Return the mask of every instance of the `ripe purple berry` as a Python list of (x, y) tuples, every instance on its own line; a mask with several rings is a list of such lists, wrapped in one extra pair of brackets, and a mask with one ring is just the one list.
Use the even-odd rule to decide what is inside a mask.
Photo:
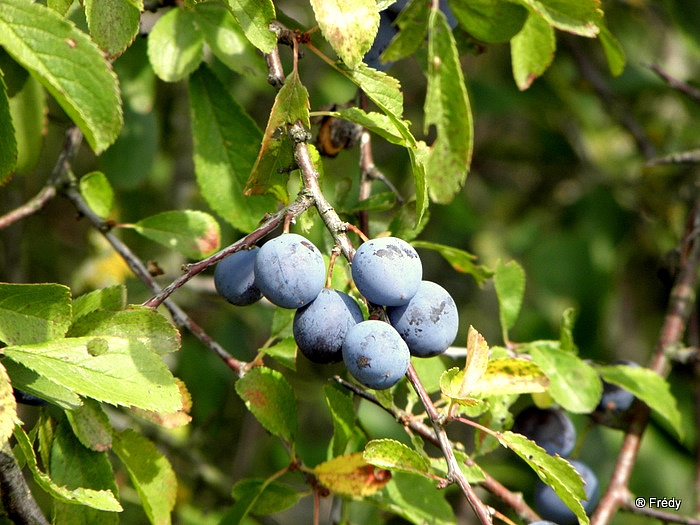
[(238, 251), (226, 257), (217, 264), (214, 275), (214, 283), (218, 294), (232, 304), (238, 306), (246, 306), (254, 303), (262, 298), (262, 293), (255, 283), (254, 266), (259, 247), (254, 247), (253, 249)]

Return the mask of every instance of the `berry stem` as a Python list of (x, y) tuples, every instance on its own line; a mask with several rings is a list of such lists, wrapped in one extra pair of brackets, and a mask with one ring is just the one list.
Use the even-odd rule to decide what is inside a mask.
[(467, 480), (460, 468), (443, 424), (443, 418), (439, 413), (429, 396), (412, 364), (410, 363), (406, 374), (426, 410), (438, 439), (439, 445), (447, 462), (448, 469), (447, 478), (448, 482), (455, 482), (465, 495), (469, 503), (482, 524), (487, 525), (492, 524), (492, 514), (488, 507), (480, 500)]

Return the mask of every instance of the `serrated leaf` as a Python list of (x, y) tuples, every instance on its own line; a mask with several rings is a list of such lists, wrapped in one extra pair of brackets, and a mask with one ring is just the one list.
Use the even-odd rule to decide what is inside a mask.
[(311, 5), (314, 11), (316, 19), (323, 35), (338, 55), (348, 67), (353, 68), (359, 64), (372, 45), (379, 26), (379, 15), (375, 0), (354, 0), (350, 2), (343, 0), (311, 0)]
[(198, 184), (203, 196), (212, 209), (237, 229), (251, 232), (265, 214), (275, 209), (276, 201), (270, 196), (244, 196), (243, 189), (255, 163), (262, 135), (255, 123), (235, 101), (211, 71), (203, 66), (191, 76), (189, 84), (189, 97), (191, 111), (195, 169)]
[[(51, 441), (50, 457), (48, 470), (54, 483), (71, 490), (88, 490), (118, 495), (118, 490), (110, 462), (105, 452), (96, 452), (85, 447), (75, 438), (66, 420), (57, 425)], [(75, 505), (68, 502), (55, 501), (53, 517), (56, 523), (94, 523), (98, 525), (118, 523), (113, 511), (107, 514), (100, 510), (81, 505)]]
[(142, 235), (182, 254), (189, 258), (198, 259), (211, 254), (219, 248), (220, 240), (220, 230), (218, 222), (209, 214), (194, 210), (174, 210), (157, 214), (143, 219), (131, 226)]
[(396, 204), (396, 194), (393, 192), (381, 192), (373, 194), (368, 198), (358, 202), (347, 211), (353, 213), (364, 210), (367, 211), (386, 211), (392, 209)]
[(165, 524), (170, 523), (170, 517), (176, 501), (177, 493), (177, 480), (174, 472), (167, 458), (159, 452), (155, 445), (145, 437), (130, 429), (127, 429), (114, 436), (113, 450), (127, 469), (131, 481), (138, 493), (144, 509), (152, 524)]
[(235, 484), (231, 493), (236, 500), (253, 501), (248, 512), (255, 515), (267, 515), (283, 511), (290, 507), (294, 506), (302, 496), (296, 489), (288, 485), (259, 479), (244, 479)]
[(598, 23), (602, 17), (603, 13), (601, 9), (599, 0), (519, 0), (520, 3), (528, 7), (538, 14), (550, 25), (561, 30), (588, 37), (595, 37), (599, 32)]
[(393, 471), (413, 473), (428, 476), (430, 471), (430, 464), (427, 458), (402, 443), (392, 439), (376, 439), (371, 441), (366, 445), (363, 453), (363, 457), (366, 462), (378, 467)]
[(153, 27), (148, 38), (148, 57), (153, 68), (158, 77), (167, 82), (175, 82), (183, 79), (197, 69), (203, 58), (204, 36), (195, 22), (195, 16), (191, 11), (176, 7), (161, 16)]
[(0, 448), (5, 448), (5, 445), (12, 435), (15, 424), (19, 422), (17, 415), (17, 405), (13, 393), (13, 388), (8, 373), (4, 366), (0, 363)]
[(41, 4), (19, 0), (4, 0), (0, 5), (0, 43), (14, 59), (33, 74), (51, 94), (81, 130), (93, 150), (99, 154), (115, 141), (123, 124), (121, 102), (116, 78), (109, 64), (99, 49), (89, 37), (53, 10)]
[(111, 448), (113, 430), (108, 417), (101, 404), (94, 400), (89, 399), (85, 399), (82, 406), (75, 409), (65, 411), (66, 417), (72, 428), (75, 435), (82, 445), (94, 451), (102, 452)]
[(682, 416), (678, 409), (676, 400), (670, 390), (668, 382), (662, 377), (649, 369), (641, 367), (633, 367), (622, 365), (597, 366), (597, 371), (606, 382), (614, 384), (626, 389), (649, 406), (653, 410), (670, 424), (679, 437), (683, 437)]
[(11, 377), (13, 386), (18, 389), (46, 400), (64, 409), (71, 410), (79, 407), (83, 404), (83, 400), (69, 389), (50, 380), (38, 374), (32, 370), (10, 360), (5, 360), (3, 363)]
[(595, 369), (575, 355), (559, 350), (557, 342), (534, 342), (523, 347), (523, 351), (528, 352), (534, 361), (548, 377), (550, 381), (548, 391), (554, 400), (566, 410), (575, 413), (589, 413), (596, 407), (602, 393), (602, 384)]
[(287, 203), (289, 199), (287, 188), (288, 172), (293, 163), (293, 145), (286, 132), (286, 127), (300, 121), (306, 129), (310, 126), (308, 93), (295, 70), (286, 79), (284, 84), (277, 94), (275, 101), (271, 110), (258, 155), (245, 187), (245, 195), (261, 195), (269, 192), (282, 202)]
[(487, 368), (471, 392), (476, 397), (491, 395), (504, 395), (542, 392), (546, 391), (549, 384), (549, 379), (536, 364), (529, 360), (518, 358), (504, 358), (489, 361)]
[(424, 106), (425, 121), (424, 128), (426, 134), (430, 126), (434, 125), (437, 130), (437, 137), (431, 146), (431, 151), (426, 168), (426, 176), (430, 198), (435, 202), (445, 204), (450, 202), (456, 193), (460, 191), (465, 182), (470, 167), (473, 145), (473, 120), (464, 77), (455, 40), (444, 14), (438, 10), (432, 10), (429, 18), (427, 90)]
[(140, 306), (131, 306), (130, 308), (120, 311), (100, 310), (87, 313), (75, 321), (68, 332), (67, 337), (80, 337), (91, 336), (96, 337), (113, 336), (137, 341), (147, 349), (159, 355), (163, 355), (178, 350), (180, 346), (180, 334), (174, 326), (161, 314), (149, 308)]
[(512, 260), (505, 264), (499, 260), (496, 266), (494, 276), (494, 284), (498, 300), (499, 308), (499, 315), (504, 341), (508, 341), (508, 330), (514, 326), (520, 311), (525, 289), (525, 271), (516, 261)]
[(506, 43), (521, 30), (529, 12), (521, 5), (502, 0), (471, 0), (467, 3), (457, 2), (450, 2), (451, 10), (461, 26), (474, 38), (487, 43)]
[(265, 367), (255, 367), (236, 382), (236, 391), (244, 401), (248, 409), (268, 431), (290, 443), (294, 442), (297, 430), (297, 408), (295, 395), (291, 386), (281, 373)]
[(194, 11), (197, 23), (203, 34), (205, 41), (219, 60), (232, 70), (245, 75), (258, 76), (266, 74), (267, 70), (264, 59), (255, 47), (246, 39), (245, 35), (230, 11), (223, 4), (211, 2), (196, 4)]
[(76, 503), (88, 506), (95, 509), (111, 512), (121, 512), (123, 509), (111, 490), (97, 490), (81, 487), (71, 489), (56, 483), (45, 473), (40, 470), (30, 441), (26, 433), (19, 426), (15, 426), (14, 434), (17, 444), (15, 455), (19, 454), (25, 462), (38, 486), (58, 500), (68, 503)]
[(28, 76), (21, 89), (10, 98), (9, 103), (15, 138), (17, 142), (17, 156), (15, 173), (25, 173), (31, 171), (36, 165), (40, 157), (47, 124), (46, 116), (48, 112), (46, 91), (33, 76)]
[(383, 488), (392, 477), (389, 471), (377, 468), (364, 460), (363, 452), (339, 456), (318, 465), (312, 470), (321, 483), (337, 495), (349, 497), (364, 497), (372, 495)]
[(126, 298), (127, 300), (126, 287), (123, 285), (117, 285), (91, 291), (79, 296), (73, 300), (73, 321), (89, 313), (99, 310), (116, 311), (123, 310), (126, 306)]
[(72, 316), (70, 291), (68, 287), (57, 284), (16, 284), (0, 283), (0, 340), (9, 345), (18, 344), (29, 344), (63, 337), (70, 325)]
[(493, 276), (494, 272), (484, 266), (475, 264), (476, 256), (465, 251), (453, 247), (425, 241), (413, 241), (412, 244), (415, 248), (420, 248), (429, 249), (438, 252), (456, 271), (472, 275), (480, 286), (485, 281)]
[(106, 219), (110, 214), (114, 205), (114, 192), (110, 183), (106, 176), (100, 172), (91, 172), (81, 177), (79, 183), (79, 189), (81, 194), (90, 208), (99, 216)]
[(257, 48), (264, 53), (270, 53), (277, 43), (277, 39), (276, 34), (269, 30), (270, 23), (275, 19), (275, 7), (271, 0), (226, 0), (227, 4), (249, 41)]
[(556, 45), (554, 31), (544, 18), (534, 13), (530, 13), (522, 29), (511, 41), (511, 55), (513, 75), (517, 86), (521, 90), (527, 89), (537, 77), (541, 76), (551, 63), (554, 56)]
[[(174, 412), (180, 409), (182, 404), (180, 393), (175, 380), (162, 359), (137, 341), (108, 336), (96, 337), (89, 336), (55, 340), (40, 344), (5, 347), (4, 352), (7, 359), (17, 362), (56, 383), (80, 395), (115, 405), (134, 406), (148, 410)], [(95, 352), (96, 348), (104, 349), (106, 344), (106, 352)]]
[(93, 39), (104, 52), (112, 59), (123, 53), (136, 37), (139, 31), (140, 15), (140, 9), (130, 0), (85, 0), (85, 12), (90, 33)]
[(17, 163), (18, 155), (18, 149), (13, 122), (10, 112), (10, 108), (7, 91), (2, 70), (0, 70), (0, 184), (4, 184), (10, 177), (14, 171)]
[(581, 503), (586, 497), (582, 478), (569, 462), (559, 456), (551, 456), (534, 442), (521, 435), (510, 431), (506, 431), (498, 434), (498, 440), (504, 446), (510, 449), (523, 459), (533, 470), (543, 482), (550, 486), (562, 500), (577, 516), (581, 525), (588, 524), (589, 520)]
[(446, 491), (435, 490), (436, 481), (418, 475), (399, 472), (392, 476), (392, 480), (386, 485), (385, 490), (369, 498), (381, 508), (403, 518), (411, 523), (418, 524), (443, 525), (455, 525), (456, 519), (452, 508), (445, 498)]
[(467, 353), (463, 379), (459, 389), (460, 396), (464, 397), (475, 389), (487, 369), (490, 356), (488, 344), (483, 336), (471, 325), (468, 330), (467, 343)]
[(394, 144), (405, 146), (406, 142), (402, 135), (398, 131), (392, 120), (384, 114), (376, 112), (368, 112), (356, 107), (350, 107), (348, 108), (343, 108), (331, 113), (332, 116), (345, 119), (360, 125), (372, 132), (377, 134), (386, 140)]
[(483, 400), (477, 398), (472, 396), (468, 393), (464, 394), (461, 392), (465, 374), (465, 370), (455, 367), (447, 370), (440, 375), (440, 389), (442, 393), (453, 401), (457, 402), (463, 406), (473, 408), (478, 411), (482, 411), (485, 406)]

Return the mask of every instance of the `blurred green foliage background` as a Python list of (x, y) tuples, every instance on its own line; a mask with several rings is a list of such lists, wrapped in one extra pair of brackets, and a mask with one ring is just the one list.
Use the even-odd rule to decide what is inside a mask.
[[(474, 252), (481, 265), (516, 259), (527, 271), (525, 307), (510, 337), (517, 341), (557, 338), (562, 311), (571, 306), (579, 313), (574, 336), (582, 357), (601, 363), (625, 358), (646, 364), (654, 347), (665, 310), (676, 245), (698, 191), (698, 164), (649, 165), (652, 158), (697, 148), (700, 135), (700, 102), (669, 86), (649, 66), (657, 65), (673, 77), (691, 84), (700, 76), (700, 9), (694, 0), (621, 0), (603, 2), (609, 29), (620, 40), (628, 59), (623, 73), (614, 79), (608, 71), (599, 42), (557, 33), (558, 49), (551, 68), (526, 91), (519, 91), (512, 78), (508, 46), (464, 47), (463, 64), (475, 119), (475, 145), (472, 169), (463, 191), (448, 206), (431, 205), (429, 223), (418, 238)], [(248, 476), (265, 477), (285, 466), (286, 457), (277, 440), (266, 435), (235, 394), (232, 372), (185, 332), (182, 348), (171, 364), (193, 395), (192, 425), (172, 432), (152, 428), (153, 437), (172, 461), (181, 482), (178, 523), (214, 524), (230, 501), (231, 483)], [(180, 208), (207, 209), (194, 184), (186, 86), (157, 81), (147, 63), (143, 38), (114, 63), (124, 90), (126, 124), (118, 143), (99, 159), (83, 149), (73, 170), (78, 174), (103, 169), (118, 192), (116, 222), (132, 222), (156, 212)], [(63, 200), (56, 200), (42, 213), (10, 227), (0, 239), (0, 281), (65, 282), (79, 292), (126, 279), (132, 304), (149, 298), (146, 288), (127, 275), (118, 259)], [(686, 437), (680, 442), (657, 423), (649, 427), (630, 487), (637, 496), (682, 498), (681, 513), (692, 513), (698, 501), (694, 489), (697, 437), (694, 418), (697, 379), (692, 366), (678, 364), (669, 378), (685, 419)], [(267, 340), (274, 312), (268, 304), (236, 309), (215, 296), (210, 271), (176, 293), (175, 299), (234, 356), (249, 361)], [(491, 282), (480, 288), (471, 277), (457, 272), (435, 253), (421, 251), (426, 278), (440, 283), (451, 292), (459, 306), (462, 325), (456, 346), (464, 346), (468, 325), (474, 325), (492, 345), (502, 344), (495, 295)], [(296, 374), (286, 374), (295, 387), (302, 384), (300, 454), (309, 466), (324, 460), (332, 429), (320, 388), (341, 368), (316, 366), (299, 359)], [(0, 207), (10, 210), (36, 193), (43, 185), (59, 151), (67, 118), (52, 104), (43, 156), (34, 170), (14, 178), (0, 193)], [(298, 66), (314, 110), (330, 103), (343, 103), (355, 97), (355, 89), (308, 50)], [(252, 76), (239, 76), (213, 63), (233, 94), (263, 129), (275, 95), (262, 69)], [(622, 433), (594, 427), (581, 441), (579, 455), (594, 468), (606, 488)], [(398, 62), (389, 72), (400, 80), (405, 94), (406, 115), (419, 137), (425, 85), (420, 58)], [(374, 138), (375, 165), (407, 196), (413, 190), (406, 152)], [(530, 496), (535, 476), (514, 455), (494, 453), (485, 463), (490, 473), (508, 487)], [(359, 174), (357, 147), (324, 162), (324, 188), (333, 203)], [(158, 279), (165, 285), (178, 275), (182, 259), (126, 230), (121, 235), (143, 260), (154, 260), (166, 273)], [(360, 403), (359, 416), (370, 437), (407, 438), (397, 423), (375, 407)], [(279, 10), (306, 29), (313, 23), (310, 8), (294, 0), (276, 2)], [(281, 523), (297, 523), (310, 513), (311, 497), (276, 519)], [(373, 508), (360, 504), (353, 510), (359, 523), (373, 523)], [(309, 234), (328, 254), (330, 237), (315, 227)], [(380, 213), (372, 217), (372, 235), (386, 230), (386, 219)], [(460, 524), (475, 520), (464, 503), (456, 503)], [(649, 521), (619, 512), (615, 525)], [(225, 245), (242, 236), (222, 223)], [(582, 435), (589, 424), (585, 417), (574, 418)], [(133, 524), (143, 520), (139, 510), (133, 510)], [(285, 65), (292, 63), (287, 49), (283, 52)], [(332, 512), (330, 501), (325, 503), (324, 513)]]

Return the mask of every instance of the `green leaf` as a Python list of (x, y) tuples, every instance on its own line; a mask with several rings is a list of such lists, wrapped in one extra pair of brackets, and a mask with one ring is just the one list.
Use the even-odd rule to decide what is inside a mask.
[(595, 369), (575, 355), (561, 350), (557, 342), (542, 341), (524, 345), (523, 351), (530, 353), (533, 360), (549, 378), (550, 384), (548, 391), (552, 398), (566, 410), (575, 413), (590, 413), (597, 405), (602, 393), (602, 384)]
[(14, 171), (18, 160), (18, 147), (13, 124), (4, 76), (0, 69), (0, 184), (4, 184), (10, 177)]
[(416, 248), (421, 248), (433, 250), (439, 253), (456, 271), (469, 274), (476, 279), (477, 283), (480, 285), (493, 276), (494, 272), (484, 266), (473, 264), (477, 257), (465, 251), (453, 247), (425, 241), (412, 241), (412, 245)]
[[(112, 59), (124, 52), (137, 36), (139, 29), (141, 9), (134, 4), (133, 0), (85, 0), (85, 12), (90, 33), (93, 39), (104, 52)], [(143, 3), (141, 0), (141, 8)]]
[(536, 78), (540, 76), (550, 65), (554, 56), (556, 45), (554, 31), (545, 19), (532, 12), (528, 17), (523, 28), (511, 41), (511, 56), (513, 73), (516, 84), (521, 91), (528, 88)]
[(170, 517), (176, 501), (177, 493), (177, 478), (168, 460), (156, 447), (151, 441), (131, 429), (126, 429), (114, 436), (113, 450), (127, 469), (131, 482), (136, 489), (145, 511), (151, 523), (156, 524), (170, 523)]
[(473, 142), (473, 122), (470, 104), (455, 41), (445, 16), (438, 10), (432, 10), (429, 23), (427, 89), (424, 107), (425, 119), (424, 127), (426, 134), (431, 124), (437, 128), (437, 137), (431, 147), (431, 151), (426, 168), (426, 173), (429, 195), (433, 201), (444, 204), (449, 203), (465, 182), (471, 161)]
[(622, 365), (597, 366), (597, 371), (606, 382), (614, 384), (626, 389), (649, 406), (653, 410), (670, 424), (679, 437), (683, 437), (682, 416), (678, 409), (676, 400), (672, 394), (668, 383), (664, 378), (649, 369), (641, 367), (633, 367)]
[(471, 0), (467, 3), (451, 1), (450, 7), (459, 24), (472, 36), (481, 41), (494, 44), (507, 42), (520, 31), (528, 15), (528, 11), (521, 5), (501, 0)]
[(247, 407), (259, 421), (266, 430), (290, 443), (293, 443), (297, 433), (297, 409), (294, 391), (283, 375), (274, 370), (264, 367), (256, 367), (251, 370), (236, 383), (236, 391), (244, 401)]
[(610, 71), (613, 76), (619, 76), (624, 70), (626, 62), (626, 55), (619, 41), (616, 39), (605, 25), (599, 24), (600, 31), (599, 35), (599, 39), (602, 45)]
[(236, 228), (243, 231), (252, 231), (265, 214), (275, 209), (276, 200), (269, 196), (244, 196), (243, 187), (254, 165), (262, 135), (253, 121), (228, 93), (219, 80), (207, 68), (202, 67), (190, 77), (189, 94), (194, 145), (194, 158), (197, 181), (203, 196), (212, 209)]
[(112, 336), (137, 341), (150, 351), (160, 356), (178, 350), (180, 346), (180, 334), (177, 330), (164, 316), (150, 308), (139, 306), (132, 306), (128, 309), (119, 311), (99, 310), (84, 314), (73, 323), (68, 332), (67, 337), (93, 337)]
[(238, 73), (246, 75), (259, 77), (267, 74), (267, 68), (263, 58), (255, 47), (251, 45), (232, 14), (223, 4), (211, 2), (196, 4), (194, 11), (196, 22), (203, 34), (205, 41), (209, 46), (216, 57), (229, 68)]
[(538, 14), (550, 25), (561, 30), (588, 37), (595, 37), (599, 30), (598, 24), (602, 17), (603, 13), (601, 9), (599, 0), (519, 0), (520, 3), (528, 7)]
[(0, 284), (0, 340), (9, 345), (35, 343), (63, 337), (70, 326), (72, 316), (70, 291), (68, 287), (56, 284), (5, 284)]
[(100, 50), (89, 37), (53, 10), (40, 4), (21, 0), (4, 0), (0, 5), (0, 43), (14, 59), (35, 76), (56, 100), (68, 115), (80, 128), (91, 147), (98, 154), (105, 150), (117, 137), (122, 126), (122, 116), (121, 103), (116, 76)]
[(7, 371), (4, 366), (0, 363), (0, 447), (4, 448), (9, 439), (12, 435), (15, 424), (20, 422), (17, 416), (17, 404), (13, 392), (13, 388)]
[(288, 485), (259, 479), (244, 479), (235, 484), (232, 490), (233, 497), (238, 501), (252, 501), (248, 512), (255, 515), (266, 515), (281, 512), (293, 506), (301, 499), (302, 495), (294, 488)]
[(285, 366), (292, 370), (296, 370), (296, 343), (293, 336), (289, 336), (282, 339), (278, 342), (268, 347), (262, 348), (259, 350), (267, 355), (269, 355)]
[(28, 76), (22, 87), (9, 101), (12, 123), (15, 129), (14, 135), (17, 141), (17, 164), (15, 168), (15, 173), (25, 173), (33, 170), (39, 159), (43, 144), (47, 121), (46, 116), (48, 112), (46, 92), (39, 82), (32, 76)]
[[(95, 492), (117, 495), (118, 491), (111, 465), (106, 453), (93, 451), (83, 446), (72, 433), (69, 425), (65, 421), (58, 424), (51, 443), (49, 469), (53, 483), (71, 490), (83, 490), (88, 489)], [(106, 515), (98, 509), (75, 505), (68, 502), (57, 501), (54, 505), (54, 519), (56, 523), (94, 523), (98, 525), (110, 523), (119, 523), (113, 511)]]
[(114, 203), (114, 192), (108, 179), (102, 172), (91, 172), (81, 177), (79, 183), (79, 188), (82, 195), (89, 207), (99, 216), (106, 219), (111, 213)]
[(174, 8), (159, 18), (149, 34), (148, 41), (148, 56), (154, 70), (158, 77), (167, 82), (175, 82), (183, 79), (197, 69), (203, 58), (203, 51), (204, 37), (196, 23), (194, 12), (180, 8)]
[(350, 68), (356, 67), (373, 44), (379, 25), (379, 15), (375, 0), (354, 0), (350, 2), (343, 0), (311, 0), (311, 5), (314, 11), (316, 19), (323, 35), (344, 63)]
[(123, 310), (126, 306), (126, 287), (123, 285), (115, 285), (83, 294), (73, 300), (73, 320), (74, 322), (81, 317), (97, 310), (103, 310), (116, 311)]
[(289, 168), (293, 166), (293, 145), (286, 132), (286, 127), (300, 121), (307, 129), (310, 125), (308, 93), (296, 72), (292, 72), (286, 79), (284, 84), (277, 94), (274, 104), (271, 111), (256, 162), (251, 171), (250, 176), (246, 184), (245, 191), (247, 195), (260, 195), (268, 192), (272, 194), (279, 200), (286, 203), (289, 199), (287, 185)]
[(277, 39), (276, 34), (269, 29), (270, 24), (275, 18), (275, 8), (271, 0), (225, 0), (227, 4), (249, 41), (257, 48), (264, 53), (270, 53), (277, 44)]
[(220, 240), (220, 230), (218, 222), (210, 215), (201, 211), (185, 210), (174, 210), (157, 214), (143, 219), (131, 226), (139, 233), (145, 237), (157, 242), (184, 255), (189, 258), (198, 259), (211, 254), (219, 248)]
[(344, 454), (349, 444), (356, 440), (363, 439), (364, 436), (361, 430), (357, 425), (354, 405), (352, 397), (345, 389), (341, 389), (337, 384), (333, 383), (324, 386), (323, 390), (325, 399), (331, 414), (334, 432), (330, 448), (333, 457)]
[(430, 468), (430, 464), (426, 457), (405, 445), (393, 439), (377, 439), (369, 442), (365, 447), (363, 454), (363, 458), (372, 465), (394, 471), (420, 474), (425, 476), (429, 476)]
[(499, 315), (504, 341), (508, 341), (508, 330), (514, 326), (520, 311), (525, 289), (525, 271), (516, 261), (512, 260), (505, 264), (499, 260), (496, 266), (494, 276), (494, 283), (499, 305)]
[(101, 404), (94, 400), (89, 399), (85, 399), (82, 406), (72, 410), (65, 411), (66, 417), (71, 426), (73, 432), (83, 446), (95, 451), (102, 452), (111, 448), (113, 430), (108, 417)]
[(41, 398), (67, 410), (71, 410), (79, 407), (83, 404), (83, 400), (70, 389), (58, 384), (28, 368), (22, 365), (9, 360), (4, 360), (3, 363), (11, 377), (13, 386), (21, 391), (26, 392)]
[(15, 426), (14, 435), (17, 445), (13, 452), (17, 457), (25, 462), (38, 486), (55, 498), (66, 503), (76, 503), (100, 510), (111, 512), (121, 512), (123, 509), (111, 490), (94, 490), (89, 488), (79, 487), (72, 489), (58, 484), (50, 477), (39, 469), (32, 445), (26, 433), (19, 426)]
[(161, 412), (174, 412), (182, 408), (182, 399), (176, 382), (162, 359), (137, 341), (108, 336), (92, 338), (88, 336), (56, 340), (41, 344), (5, 347), (4, 352), (7, 359), (17, 362), (56, 383), (78, 394), (115, 405), (130, 406)]
[(399, 28), (399, 32), (396, 34), (380, 57), (382, 62), (388, 62), (395, 61), (414, 54), (423, 44), (428, 27), (429, 13), (429, 4), (425, 2), (410, 2), (402, 9), (394, 23)]
[(498, 438), (502, 445), (509, 448), (519, 456), (529, 465), (542, 481), (551, 487), (561, 499), (577, 516), (581, 525), (589, 524), (589, 520), (581, 503), (586, 496), (581, 477), (569, 462), (558, 456), (552, 456), (532, 441), (519, 434), (508, 431), (499, 434)]
[(457, 522), (452, 508), (445, 498), (446, 491), (435, 490), (436, 481), (418, 475), (398, 472), (392, 476), (392, 480), (388, 483), (382, 492), (369, 499), (381, 508), (403, 518), (411, 523), (418, 524), (443, 525), (453, 525)]
[(392, 209), (396, 204), (396, 194), (393, 192), (379, 192), (372, 195), (368, 198), (358, 202), (347, 211), (353, 213), (363, 210), (370, 211), (386, 211)]
[(376, 112), (368, 112), (356, 107), (349, 107), (340, 109), (329, 114), (332, 116), (345, 119), (360, 125), (372, 132), (375, 133), (391, 143), (404, 146), (406, 145), (406, 141), (396, 128), (394, 121), (384, 114)]

